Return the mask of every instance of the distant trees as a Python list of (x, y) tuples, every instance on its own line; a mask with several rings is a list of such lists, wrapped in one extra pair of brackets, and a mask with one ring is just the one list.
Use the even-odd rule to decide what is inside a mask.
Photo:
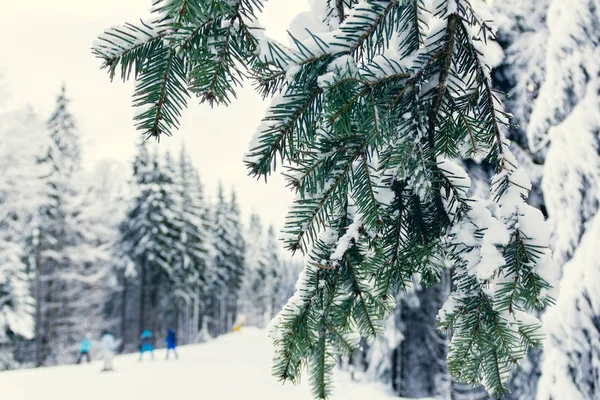
[[(109, 283), (109, 264), (114, 236), (114, 223), (119, 214), (113, 207), (117, 202), (104, 202), (109, 189), (96, 186), (107, 182), (87, 178), (81, 167), (81, 150), (78, 130), (69, 109), (69, 101), (63, 88), (57, 98), (55, 109), (45, 126), (30, 109), (22, 109), (0, 116), (0, 135), (3, 144), (0, 152), (0, 367), (7, 368), (13, 363), (11, 353), (17, 354), (17, 359), (37, 365), (63, 363), (71, 360), (75, 342), (88, 331), (99, 329), (107, 293), (103, 285)], [(36, 338), (29, 349), (22, 346), (28, 338)]]
[[(94, 336), (104, 329), (112, 329), (122, 339), (122, 351), (135, 350), (140, 330), (149, 329), (159, 334), (169, 328), (177, 329), (180, 343), (188, 343), (229, 332), (241, 313), (260, 316), (249, 322), (263, 327), (291, 295), (298, 269), (295, 262), (281, 260), (280, 249), (272, 227), (266, 240), (246, 239), (235, 192), (226, 195), (220, 186), (214, 205), (210, 205), (197, 172), (183, 146), (177, 159), (142, 140), (138, 145), (131, 173), (118, 162), (106, 159), (89, 171), (83, 168), (79, 131), (69, 108), (69, 101), (64, 87), (57, 98), (55, 109), (46, 125), (28, 108), (0, 114), (0, 249), (0, 369), (14, 368), (20, 364), (41, 366), (74, 362), (79, 341), (89, 333)], [(262, 280), (253, 281), (263, 301), (248, 303), (242, 288), (250, 278), (246, 259), (252, 250), (257, 257), (270, 261), (261, 263)]]
[[(132, 185), (132, 197), (125, 217), (119, 226), (119, 235), (115, 248), (115, 259), (112, 264), (117, 283), (115, 290), (121, 294), (107, 306), (112, 323), (122, 335), (124, 342), (123, 350), (134, 350), (140, 330), (149, 329), (158, 332), (171, 328), (178, 329), (181, 342), (185, 343), (229, 332), (240, 315), (250, 316), (250, 324), (264, 326), (292, 293), (296, 275), (285, 270), (273, 227), (269, 231), (268, 237), (264, 239), (259, 217), (252, 215), (249, 231), (251, 235), (245, 236), (235, 192), (228, 196), (220, 184), (214, 205), (209, 204), (197, 171), (183, 148), (176, 162), (168, 153), (164, 158), (149, 149), (149, 144), (141, 141), (133, 164)], [(297, 272), (296, 263), (288, 270)]]
[(168, 153), (163, 157), (149, 151), (147, 142), (140, 142), (134, 163), (133, 176), (134, 196), (126, 216), (120, 227), (118, 246), (119, 261), (114, 264), (121, 281), (122, 293), (120, 305), (113, 305), (114, 313), (122, 316), (120, 323), (127, 350), (132, 348), (140, 331), (147, 329), (158, 332), (171, 328), (177, 329), (183, 342), (197, 340), (204, 326), (209, 335), (214, 336), (230, 331), (237, 317), (239, 293), (244, 277), (245, 264), (245, 244), (235, 192), (227, 199), (220, 185), (214, 208), (209, 207), (197, 172), (183, 148), (176, 162)]
[[(295, 276), (286, 278), (285, 266), (282, 262), (274, 229), (271, 225), (265, 233), (260, 218), (257, 214), (252, 214), (246, 234), (246, 268), (239, 301), (242, 311), (248, 318), (251, 324), (262, 327), (266, 327), (293, 291), (289, 285), (297, 280)], [(287, 279), (288, 287), (284, 286)]]

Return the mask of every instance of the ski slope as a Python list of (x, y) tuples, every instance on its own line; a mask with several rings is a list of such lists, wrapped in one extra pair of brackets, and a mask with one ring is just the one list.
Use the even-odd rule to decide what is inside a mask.
[[(0, 373), (0, 400), (118, 400), (122, 399), (141, 400), (193, 399), (204, 400), (276, 400), (312, 400), (309, 385), (305, 382), (298, 386), (280, 384), (270, 373), (272, 349), (271, 342), (264, 330), (245, 328), (240, 332), (225, 335), (204, 344), (185, 346), (178, 348), (180, 360), (164, 360), (165, 350), (155, 350), (155, 361), (147, 359), (139, 363), (137, 353), (115, 357), (115, 372), (101, 373), (102, 364), (100, 360), (85, 365), (73, 365), (39, 369), (21, 370)], [(340, 372), (336, 376), (335, 400), (389, 400), (398, 398), (385, 392), (383, 387), (352, 382), (348, 373)]]

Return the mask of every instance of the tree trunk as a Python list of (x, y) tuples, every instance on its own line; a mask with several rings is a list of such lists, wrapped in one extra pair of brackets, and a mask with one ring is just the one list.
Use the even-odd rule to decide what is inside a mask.
[(200, 304), (200, 290), (199, 287), (196, 291), (193, 304), (193, 318), (190, 331), (190, 341), (194, 340), (198, 333), (201, 329), (200, 310), (201, 305)]
[(128, 287), (128, 283), (125, 271), (123, 273), (123, 283), (121, 303), (121, 340), (122, 340), (120, 348), (120, 352), (123, 352), (125, 348), (127, 336), (127, 305)]
[(227, 332), (228, 331), (227, 327), (228, 313), (228, 296), (224, 296), (226, 297), (222, 299), (220, 299), (219, 304), (220, 302), (219, 323), (219, 330), (218, 334), (222, 334)]
[(443, 359), (445, 355), (445, 340), (441, 338), (436, 330), (436, 314), (443, 302), (442, 297), (442, 285), (438, 284), (431, 288), (419, 289), (413, 294), (414, 298), (410, 300), (409, 298), (403, 299), (400, 310), (403, 328), (403, 340), (400, 346), (400, 396), (412, 398), (425, 397), (438, 397), (444, 388), (438, 386), (440, 379), (446, 372)]
[(153, 271), (152, 275), (150, 293), (150, 304), (151, 308), (150, 317), (150, 329), (153, 334), (153, 343), (154, 343), (158, 329), (157, 317), (158, 299), (159, 291), (161, 280), (161, 273), (159, 272)]
[(42, 352), (42, 319), (41, 306), (42, 302), (41, 289), (41, 251), (38, 244), (36, 249), (35, 266), (35, 340), (35, 357), (36, 367), (40, 367), (43, 363)]
[(400, 380), (401, 373), (401, 369), (400, 365), (401, 361), (400, 352), (400, 345), (399, 347), (394, 348), (391, 355), (392, 359), (391, 366), (391, 380), (392, 386), (394, 393), (398, 395), (401, 391), (401, 378)]
[[(175, 308), (172, 319), (172, 329), (174, 329), (177, 333), (179, 330), (179, 325), (180, 313), (179, 306), (175, 303)], [(188, 321), (184, 321), (183, 325), (184, 327), (187, 322)], [(188, 313), (186, 312), (183, 314), (185, 315)], [(186, 303), (186, 307), (187, 309), (187, 305)]]
[(141, 270), (140, 279), (140, 301), (139, 322), (139, 326), (138, 335), (145, 330), (145, 294), (146, 284), (147, 262), (145, 258), (144, 258)]

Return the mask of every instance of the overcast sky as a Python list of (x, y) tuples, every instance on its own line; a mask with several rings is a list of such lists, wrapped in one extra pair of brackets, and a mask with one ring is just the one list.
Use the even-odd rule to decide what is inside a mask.
[[(130, 21), (134, 22), (147, 15), (151, 0), (30, 0), (8, 2), (0, 15), (0, 36), (2, 40), (2, 55), (0, 59), (0, 81), (8, 97), (3, 100), (13, 106), (29, 103), (45, 119), (49, 116), (61, 84), (66, 83), (72, 111), (83, 135), (86, 166), (91, 168), (99, 159), (112, 158), (122, 161), (125, 168), (129, 168), (138, 134), (133, 127), (131, 101), (132, 83), (110, 82), (105, 71), (99, 69), (101, 62), (92, 56), (90, 48), (95, 37), (108, 27)], [(248, 84), (238, 95), (237, 101), (227, 108), (210, 109), (207, 105), (199, 105), (192, 100), (182, 120), (181, 130), (175, 133), (174, 138), (164, 138), (159, 144), (178, 151), (183, 139), (210, 195), (214, 195), (218, 179), (222, 180), (226, 188), (236, 187), (246, 221), (250, 211), (257, 211), (265, 221), (281, 227), (287, 208), (293, 197), (279, 175), (265, 184), (246, 176), (242, 158), (267, 106)], [(287, 27), (297, 14), (307, 9), (307, 0), (269, 0), (260, 20), (270, 36), (285, 41)]]

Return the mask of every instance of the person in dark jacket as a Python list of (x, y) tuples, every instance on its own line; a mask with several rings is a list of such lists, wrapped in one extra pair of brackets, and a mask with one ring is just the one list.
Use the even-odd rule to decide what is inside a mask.
[(173, 351), (176, 360), (177, 358), (178, 360), (178, 355), (176, 350), (177, 344), (176, 334), (174, 330), (170, 329), (167, 334), (165, 341), (167, 347), (166, 352), (166, 358), (168, 361), (170, 351)]
[(140, 336), (140, 355), (139, 360), (141, 361), (145, 352), (150, 352), (151, 356), (151, 359), (154, 359), (153, 349), (152, 334), (149, 330), (144, 330)]

